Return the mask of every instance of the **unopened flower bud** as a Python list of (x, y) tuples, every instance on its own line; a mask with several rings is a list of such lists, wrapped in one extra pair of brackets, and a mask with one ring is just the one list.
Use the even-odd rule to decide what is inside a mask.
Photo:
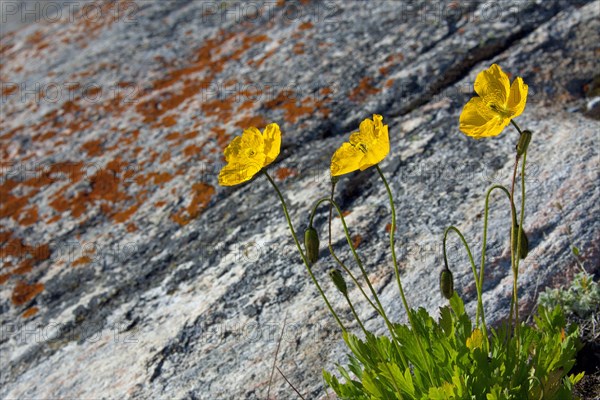
[(337, 289), (345, 296), (347, 296), (347, 286), (345, 281), (340, 271), (336, 269), (332, 269), (329, 273), (329, 275)]
[(519, 231), (520, 231), (521, 239), (519, 251), (519, 255), (520, 259), (525, 259), (528, 253), (529, 247), (528, 239), (523, 229), (518, 226), (520, 225), (515, 225), (514, 232), (513, 244), (513, 248), (516, 249), (517, 248)]
[(516, 149), (518, 156), (522, 156), (526, 151), (531, 140), (532, 136), (532, 132), (528, 130), (524, 130), (521, 134)]
[(306, 252), (307, 253), (307, 257), (311, 265), (317, 262), (319, 255), (319, 239), (318, 234), (315, 228), (310, 225), (306, 230), (304, 235)]
[(454, 292), (453, 287), (453, 276), (451, 272), (448, 268), (444, 268), (440, 274), (440, 289), (443, 296), (447, 299), (452, 298)]

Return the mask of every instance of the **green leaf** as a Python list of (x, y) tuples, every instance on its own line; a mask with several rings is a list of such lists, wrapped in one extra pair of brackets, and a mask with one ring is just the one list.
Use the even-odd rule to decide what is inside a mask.
[(464, 308), (464, 304), (462, 300), (455, 291), (449, 302), (452, 309), (458, 317), (462, 316), (465, 313)]
[(583, 371), (576, 375), (569, 375), (569, 377), (568, 378), (571, 384), (574, 385), (580, 381), (584, 376), (585, 372), (583, 372)]
[(378, 399), (384, 399), (384, 392), (381, 390), (380, 385), (374, 376), (372, 376), (370, 372), (365, 371), (363, 375), (362, 383), (366, 391), (373, 396)]
[(403, 375), (398, 365), (390, 363), (383, 363), (379, 365), (379, 367), (382, 376), (389, 380), (392, 385), (393, 386), (397, 387), (412, 398), (416, 398), (415, 393), (415, 388), (413, 384), (412, 376), (409, 368), (408, 367)]

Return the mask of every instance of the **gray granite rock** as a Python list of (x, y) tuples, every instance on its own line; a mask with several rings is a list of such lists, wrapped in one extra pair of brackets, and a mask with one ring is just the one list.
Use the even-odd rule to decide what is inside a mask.
[[(270, 169), (288, 200), (296, 230), (303, 233), (313, 201), (328, 194), (330, 156), (363, 119), (380, 112), (389, 126), (392, 150), (381, 165), (395, 195), (398, 218), (397, 244), (403, 281), (412, 307), (422, 306), (433, 313), (444, 303), (437, 289), (443, 229), (451, 223), (461, 228), (479, 260), (485, 190), (495, 183), (510, 184), (516, 135), (510, 128), (494, 139), (474, 141), (458, 131), (458, 115), (471, 94), (476, 74), (495, 62), (530, 85), (529, 102), (518, 124), (535, 132), (528, 157), (526, 229), (532, 249), (520, 269), (521, 312), (526, 318), (540, 289), (567, 283), (578, 267), (569, 250), (573, 243), (580, 249), (589, 272), (599, 274), (599, 172), (597, 100), (599, 75), (600, 1), (468, 1), (286, 2), (124, 1), (80, 4), (62, 8), (59, 20), (41, 2), (35, 23), (14, 20), (0, 38), (2, 97), (0, 148), (2, 155), (1, 195), (0, 344), (0, 398), (42, 398), (265, 399), (279, 335), (284, 331), (276, 363), (306, 398), (325, 396), (320, 371), (344, 360), (346, 351), (335, 325), (302, 266), (275, 195), (262, 175), (242, 186), (223, 188), (216, 183), (224, 146), (246, 126), (278, 122), (284, 134), (281, 154)], [(405, 319), (393, 277), (386, 224), (391, 221), (386, 193), (374, 170), (343, 177), (337, 193), (362, 258), (389, 314), (399, 323)], [(496, 324), (506, 316), (511, 288), (506, 198), (492, 196), (484, 301), (489, 321)], [(465, 253), (452, 238), (450, 256), (457, 289), (473, 312), (475, 291)], [(314, 270), (338, 311), (349, 321), (351, 316), (325, 275), (334, 262), (323, 253)], [(353, 266), (338, 219), (333, 224), (336, 250)], [(276, 373), (270, 394), (274, 398), (294, 398), (293, 392)], [(383, 333), (383, 325), (360, 300), (359, 311), (370, 329)], [(325, 209), (315, 220), (323, 238), (327, 227)], [(20, 8), (3, 10), (2, 17), (23, 18)]]

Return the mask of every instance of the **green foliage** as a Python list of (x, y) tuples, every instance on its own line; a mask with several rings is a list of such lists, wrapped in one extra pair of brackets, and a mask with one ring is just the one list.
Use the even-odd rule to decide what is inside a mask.
[[(521, 325), (520, 344), (514, 336), (509, 337), (507, 329), (492, 330), (489, 351), (486, 352), (487, 342), (478, 328), (474, 329), (472, 321), (465, 312), (463, 302), (455, 293), (450, 301), (450, 306), (441, 307), (439, 320), (435, 321), (424, 309), (411, 310), (416, 333), (427, 350), (424, 358), (418, 348), (415, 335), (407, 325), (394, 325), (394, 339), (367, 333), (364, 340), (345, 332), (344, 339), (351, 352), (348, 367), (337, 366), (343, 382), (327, 371), (323, 372), (325, 381), (341, 399), (433, 399), (437, 400), (448, 399), (570, 399), (573, 385), (582, 378), (583, 374), (566, 376), (574, 363), (578, 345), (578, 328), (573, 325), (566, 327), (562, 310), (558, 307), (550, 310), (540, 305), (534, 326)], [(403, 364), (406, 359), (409, 365)]]
[(539, 295), (538, 303), (547, 308), (562, 307), (566, 314), (572, 314), (582, 319), (586, 319), (594, 314), (598, 314), (600, 310), (600, 286), (597, 282), (593, 281), (592, 276), (582, 272), (576, 275), (569, 287), (557, 289), (548, 289)]

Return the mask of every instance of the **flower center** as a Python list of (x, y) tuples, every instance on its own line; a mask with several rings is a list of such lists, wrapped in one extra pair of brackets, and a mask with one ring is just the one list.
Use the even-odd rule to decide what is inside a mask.
[(493, 102), (488, 102), (488, 107), (493, 111), (498, 114), (503, 118), (509, 118), (511, 117), (513, 113), (509, 110), (506, 109), (506, 107), (502, 107)]

